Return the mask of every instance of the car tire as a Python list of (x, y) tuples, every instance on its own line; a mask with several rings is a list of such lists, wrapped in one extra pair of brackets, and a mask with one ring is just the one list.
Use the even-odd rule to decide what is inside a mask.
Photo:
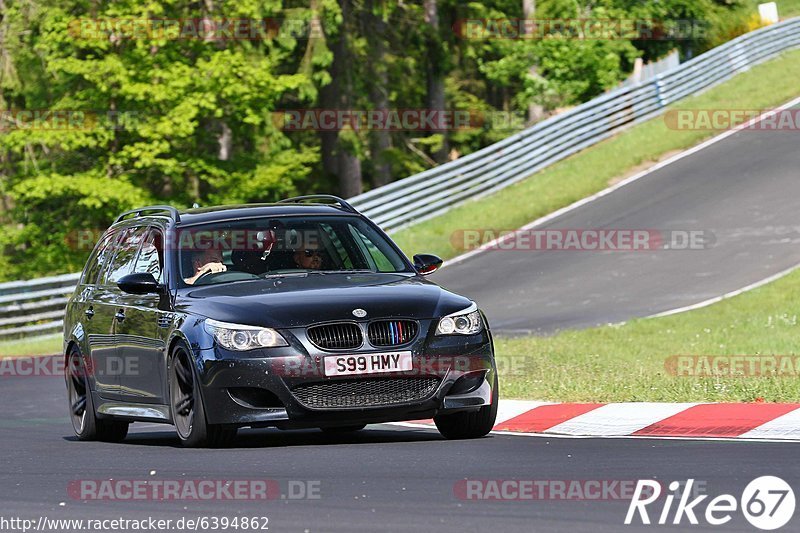
[(498, 381), (495, 374), (491, 405), (485, 406), (476, 411), (440, 415), (434, 417), (435, 424), (442, 436), (450, 440), (479, 438), (488, 434), (493, 428), (496, 420), (499, 397)]
[(320, 428), (324, 433), (335, 434), (352, 433), (357, 432), (363, 430), (366, 426), (366, 424), (361, 424), (357, 425), (346, 426), (330, 427), (324, 427)]
[(87, 441), (121, 442), (126, 438), (130, 423), (104, 419), (97, 419), (84, 359), (78, 347), (73, 345), (69, 352), (65, 369), (65, 376), (67, 384), (68, 403), (73, 430), (78, 440)]
[(169, 372), (169, 391), (171, 415), (179, 438), (183, 446), (191, 448), (210, 447), (226, 447), (232, 444), (237, 434), (237, 428), (230, 428), (218, 425), (208, 424), (205, 415), (203, 403), (198, 381), (192, 363), (190, 352), (183, 344), (179, 343), (174, 349), (170, 359)]

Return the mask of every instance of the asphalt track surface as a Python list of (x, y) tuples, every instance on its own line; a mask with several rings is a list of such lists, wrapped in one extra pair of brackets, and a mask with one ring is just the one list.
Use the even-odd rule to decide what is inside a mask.
[[(332, 436), (316, 431), (245, 430), (231, 449), (182, 450), (172, 427), (140, 426), (121, 444), (75, 441), (67, 417), (63, 379), (48, 377), (1, 378), (0, 395), (5, 414), (0, 424), (4, 463), (0, 475), (0, 517), (99, 519), (129, 518), (139, 520), (149, 517), (176, 520), (201, 516), (268, 516), (270, 532), (406, 532), (410, 531), (435, 532), (591, 532), (708, 530), (702, 526), (658, 526), (623, 526), (628, 501), (470, 501), (458, 498), (453, 487), (461, 480), (635, 480), (649, 477), (667, 482), (692, 478), (704, 483), (707, 495), (729, 493), (738, 498), (748, 481), (763, 475), (779, 475), (796, 488), (800, 480), (800, 469), (795, 467), (798, 444), (634, 439), (564, 439), (493, 434), (474, 441), (445, 441), (435, 430), (376, 425), (351, 436)], [(285, 494), (290, 480), (318, 482), (320, 499), (253, 501), (229, 500), (156, 502), (151, 500), (113, 501), (73, 499), (68, 490), (71, 482), (86, 480), (221, 480), (266, 479), (278, 481)], [(755, 531), (740, 513), (735, 513), (731, 522), (715, 531)], [(657, 518), (661, 506), (651, 513)]]
[(544, 333), (624, 321), (634, 317), (643, 317), (694, 304), (732, 292), (800, 264), (800, 152), (797, 148), (797, 132), (743, 130), (548, 222), (535, 229), (628, 229), (704, 231), (713, 243), (704, 249), (639, 251), (511, 250), (489, 250), (444, 268), (431, 278), (445, 287), (474, 299), (485, 311), (494, 330), (505, 334)]

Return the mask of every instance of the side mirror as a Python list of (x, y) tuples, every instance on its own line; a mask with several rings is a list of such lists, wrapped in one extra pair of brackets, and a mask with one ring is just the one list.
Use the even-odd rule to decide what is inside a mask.
[(160, 285), (151, 273), (133, 273), (122, 277), (118, 280), (117, 284), (120, 289), (127, 293), (140, 295), (152, 293), (159, 293), (163, 291), (163, 285)]
[(422, 275), (428, 275), (433, 273), (439, 269), (443, 263), (443, 260), (438, 256), (431, 254), (418, 254), (413, 257), (415, 267), (418, 273)]

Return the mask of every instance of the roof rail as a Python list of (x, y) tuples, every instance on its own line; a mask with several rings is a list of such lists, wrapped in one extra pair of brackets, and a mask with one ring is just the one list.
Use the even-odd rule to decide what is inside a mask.
[(167, 212), (170, 218), (175, 222), (180, 222), (180, 216), (178, 211), (175, 207), (166, 205), (155, 205), (151, 206), (147, 206), (124, 212), (117, 217), (115, 223), (124, 219), (129, 215), (133, 214), (137, 217), (145, 216), (142, 213), (149, 212)]
[(353, 206), (343, 199), (337, 196), (321, 194), (309, 195), (293, 197), (281, 200), (277, 203), (301, 203), (308, 200), (327, 200), (336, 204), (341, 208), (352, 213), (359, 213)]

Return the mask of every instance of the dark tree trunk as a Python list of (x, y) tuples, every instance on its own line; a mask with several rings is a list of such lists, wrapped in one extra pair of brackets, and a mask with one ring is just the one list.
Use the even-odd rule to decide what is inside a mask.
[[(429, 26), (428, 31), (427, 47), (428, 51), (426, 68), (427, 80), (427, 108), (440, 112), (445, 110), (445, 78), (443, 69), (444, 53), (445, 55), (444, 45), (439, 32), (439, 16), (437, 0), (424, 0), (423, 5), (425, 23)], [(441, 148), (432, 155), (436, 163), (445, 163), (448, 159), (449, 150), (448, 131), (443, 131), (444, 140)]]
[[(339, 0), (343, 19), (342, 26), (331, 42), (331, 47), (334, 57), (330, 70), (331, 82), (320, 91), (320, 102), (323, 109), (349, 109), (354, 102), (352, 76), (353, 60), (348, 46), (347, 29), (351, 26), (352, 8), (350, 0)], [(340, 194), (346, 198), (360, 194), (363, 190), (362, 184), (361, 163), (357, 157), (343, 141), (338, 130), (320, 132), (322, 159), (325, 174), (334, 176), (338, 182)]]
[[(375, 13), (376, 6), (383, 7), (383, 0), (368, 0), (366, 6), (366, 27), (364, 32), (368, 40), (370, 72), (372, 80), (370, 91), (370, 98), (374, 110), (383, 113), (388, 113), (389, 109), (388, 88), (388, 77), (385, 54), (386, 50), (384, 38), (387, 32), (386, 25), (381, 15)], [(370, 150), (373, 161), (374, 171), (372, 182), (375, 187), (389, 183), (391, 179), (391, 169), (387, 157), (387, 151), (393, 146), (390, 132), (384, 129), (376, 129), (370, 133)]]

